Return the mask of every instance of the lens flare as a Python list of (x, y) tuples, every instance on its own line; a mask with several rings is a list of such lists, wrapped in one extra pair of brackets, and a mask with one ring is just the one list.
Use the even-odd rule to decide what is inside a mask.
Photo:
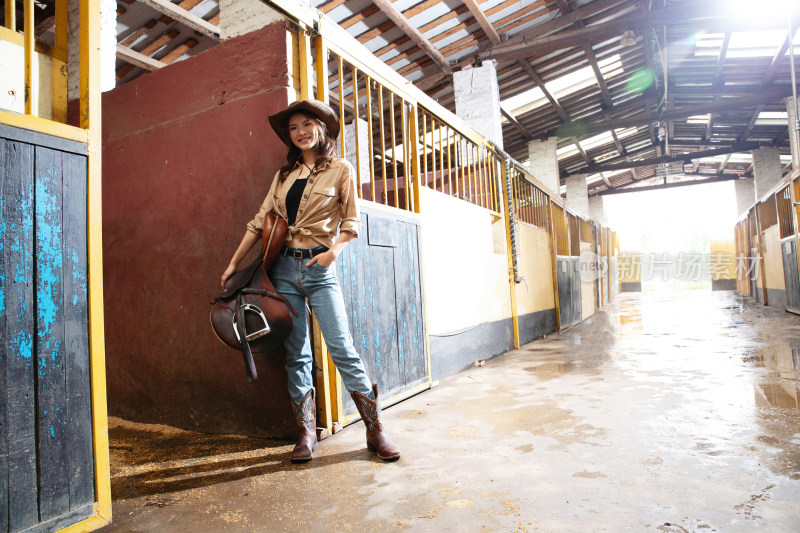
[(648, 89), (654, 82), (655, 78), (654, 72), (648, 68), (643, 68), (634, 73), (627, 82), (627, 88), (629, 91), (641, 93)]

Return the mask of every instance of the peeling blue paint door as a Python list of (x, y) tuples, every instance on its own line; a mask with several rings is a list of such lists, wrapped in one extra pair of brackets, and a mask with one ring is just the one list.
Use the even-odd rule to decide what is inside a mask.
[[(400, 395), (415, 388), (428, 381), (423, 295), (419, 255), (420, 228), (418, 221), (398, 210), (396, 214), (362, 207), (361, 217), (362, 225), (360, 237), (352, 242), (337, 259), (337, 272), (348, 312), (355, 347), (361, 356), (371, 380), (378, 383), (383, 400)], [(348, 394), (343, 391), (343, 408), (346, 415), (354, 413), (356, 409)]]
[(0, 341), (0, 531), (52, 531), (92, 516), (95, 501), (89, 360), (87, 285), (87, 159), (84, 145), (0, 125)]

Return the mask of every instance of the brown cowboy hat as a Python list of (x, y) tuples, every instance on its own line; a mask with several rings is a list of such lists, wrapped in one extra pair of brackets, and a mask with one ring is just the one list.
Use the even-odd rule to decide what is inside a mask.
[(291, 145), (291, 141), (286, 134), (286, 123), (290, 117), (296, 113), (301, 112), (309, 114), (318, 118), (326, 125), (328, 132), (332, 138), (337, 139), (340, 129), (339, 120), (333, 109), (321, 101), (315, 100), (301, 100), (292, 103), (284, 110), (269, 116), (269, 121), (274, 131), (287, 146)]

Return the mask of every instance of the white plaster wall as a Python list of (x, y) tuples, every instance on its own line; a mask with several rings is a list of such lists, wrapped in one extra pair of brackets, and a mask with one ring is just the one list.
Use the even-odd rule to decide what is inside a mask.
[(220, 16), (220, 41), (246, 34), (283, 19), (282, 15), (259, 0), (219, 0)]
[(507, 255), (493, 252), (492, 217), (488, 211), (469, 203), (424, 187), (421, 190), (422, 255), (429, 334), (436, 335), (460, 331), (485, 323), (511, 318), (510, 294)]
[(502, 116), (500, 106), (499, 87), (497, 78), (496, 67), (494, 61), (484, 61), (480, 67), (466, 69), (453, 73), (456, 113), (460, 117), (479, 133), (490, 140), (501, 148), (503, 147), (502, 126)]
[[(25, 88), (24, 47), (0, 39), (0, 108), (21, 113), (25, 113)], [(53, 80), (62, 85), (65, 80), (59, 77), (60, 70), (53, 71), (53, 63), (63, 64), (40, 53), (34, 53), (33, 62), (33, 84), (36, 88), (35, 99), (33, 103), (33, 115), (47, 119), (53, 119)], [(63, 84), (61, 90), (57, 92), (63, 93)]]

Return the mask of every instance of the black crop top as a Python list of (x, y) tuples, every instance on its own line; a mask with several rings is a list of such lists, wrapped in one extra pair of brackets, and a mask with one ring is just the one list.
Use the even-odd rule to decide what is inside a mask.
[(287, 193), (285, 201), (288, 219), (288, 225), (291, 226), (295, 223), (302, 195), (307, 182), (307, 178), (297, 179), (292, 185)]

